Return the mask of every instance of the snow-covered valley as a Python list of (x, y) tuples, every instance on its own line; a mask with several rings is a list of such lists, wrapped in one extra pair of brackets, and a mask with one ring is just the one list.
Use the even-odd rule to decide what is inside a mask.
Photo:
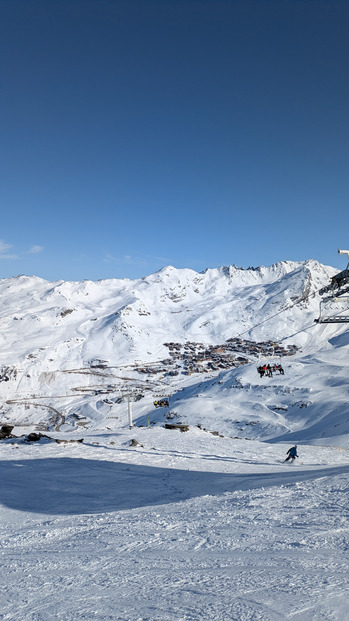
[[(349, 459), (348, 362), (349, 333), (346, 324), (317, 324), (320, 294), (337, 270), (314, 262), (284, 262), (272, 266), (245, 270), (230, 266), (200, 273), (168, 267), (143, 279), (49, 283), (39, 278), (22, 276), (0, 281), (0, 380), (1, 424), (13, 427), (11, 436), (0, 441), (1, 493), (1, 547), (3, 574), (0, 618), (21, 620), (84, 619), (143, 621), (322, 619), (346, 619), (348, 606), (348, 490)], [(263, 363), (282, 364), (285, 373), (260, 377), (256, 368)], [(296, 442), (299, 456), (294, 463), (284, 463), (287, 448)], [(27, 442), (29, 432), (44, 434), (39, 442)], [(167, 407), (154, 407), (157, 400), (169, 401)]]

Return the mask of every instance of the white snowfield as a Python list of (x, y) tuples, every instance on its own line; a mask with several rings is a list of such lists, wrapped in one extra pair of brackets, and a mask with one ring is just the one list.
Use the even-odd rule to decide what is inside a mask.
[[(52, 284), (35, 277), (20, 277), (0, 281), (0, 374), (1, 424), (14, 425), (11, 438), (0, 440), (0, 516), (2, 565), (0, 619), (24, 621), (76, 620), (165, 621), (272, 621), (288, 619), (344, 621), (349, 618), (348, 567), (349, 412), (348, 408), (349, 332), (346, 324), (318, 325), (319, 291), (337, 270), (309, 261), (302, 263), (287, 262), (245, 271), (231, 266), (199, 273), (170, 267), (138, 281), (62, 282)], [(184, 375), (186, 358), (176, 359), (178, 376), (156, 369), (158, 361), (170, 358), (166, 342), (220, 345), (235, 337), (260, 343), (269, 341), (296, 347), (294, 355), (280, 358), (286, 374), (260, 378), (256, 368), (264, 358), (247, 354), (247, 365)], [(133, 428), (129, 428), (128, 405), (119, 397), (130, 389), (143, 397), (132, 404)], [(299, 457), (292, 463), (284, 461), (287, 449), (296, 443)], [(169, 397), (169, 407), (155, 408), (153, 402), (160, 393)], [(45, 434), (38, 443), (26, 441), (29, 432)], [(164, 428), (167, 423), (188, 426), (188, 431)], [(156, 373), (135, 371), (154, 362)]]

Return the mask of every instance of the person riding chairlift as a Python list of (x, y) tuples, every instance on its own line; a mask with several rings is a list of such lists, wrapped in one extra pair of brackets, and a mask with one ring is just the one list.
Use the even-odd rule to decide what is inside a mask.
[(273, 364), (273, 366), (270, 366), (270, 364), (266, 365), (265, 364), (258, 367), (257, 366), (257, 370), (261, 378), (265, 375), (269, 377), (273, 377), (273, 372), (279, 371), (279, 374), (284, 375), (284, 370), (281, 364)]

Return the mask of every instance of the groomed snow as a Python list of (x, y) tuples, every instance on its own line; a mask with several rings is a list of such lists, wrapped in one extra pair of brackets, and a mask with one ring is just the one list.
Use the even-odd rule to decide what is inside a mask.
[[(187, 432), (157, 428), (124, 429), (119, 432), (88, 435), (83, 443), (56, 444), (45, 441), (29, 444), (13, 440), (0, 443), (2, 493), (1, 522), (2, 590), (0, 619), (24, 621), (92, 619), (130, 621), (263, 620), (296, 619), (309, 620), (332, 619), (345, 620), (348, 608), (348, 505), (349, 455), (346, 449), (303, 445), (298, 447), (299, 459), (293, 464), (283, 462), (288, 445), (263, 443), (217, 436), (194, 427)], [(140, 445), (131, 446), (131, 439), (136, 439)]]

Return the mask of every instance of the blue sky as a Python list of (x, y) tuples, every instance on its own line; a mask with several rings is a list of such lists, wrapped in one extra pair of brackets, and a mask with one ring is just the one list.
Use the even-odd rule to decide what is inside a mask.
[(1, 91), (0, 110), (1, 179), (0, 278), (29, 273), (51, 280), (73, 280), (145, 276), (167, 264), (198, 270), (232, 264), (243, 267), (269, 265), (280, 260), (302, 260), (310, 258), (344, 269), (346, 260), (337, 256), (337, 247), (349, 248), (348, 206), (349, 90), (349, 2), (345, 0), (49, 0), (0, 0)]

